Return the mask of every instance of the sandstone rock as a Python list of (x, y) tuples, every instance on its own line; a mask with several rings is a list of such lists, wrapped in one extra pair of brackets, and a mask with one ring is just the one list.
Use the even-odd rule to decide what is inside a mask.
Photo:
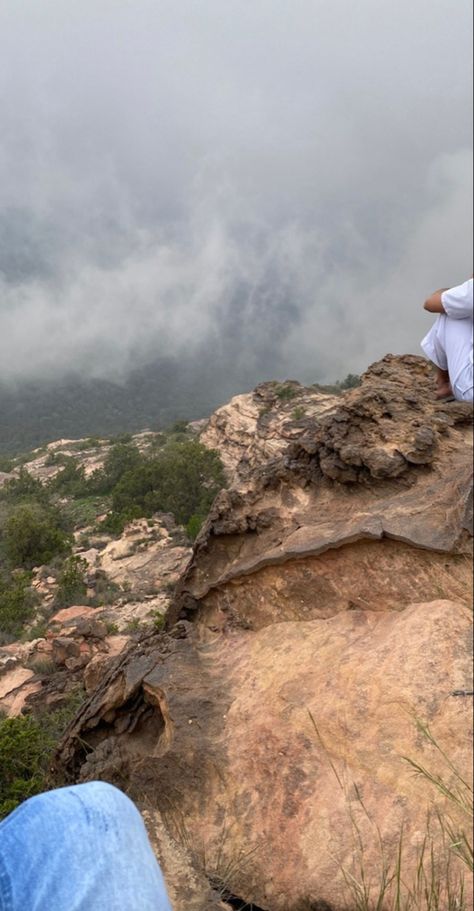
[(3, 675), (15, 668), (18, 663), (18, 659), (14, 656), (6, 654), (8, 655), (0, 655), (0, 675)]
[(103, 620), (95, 618), (88, 617), (76, 619), (71, 629), (71, 635), (83, 637), (87, 639), (91, 638), (98, 639), (105, 639), (107, 635), (107, 627)]
[(107, 653), (98, 653), (91, 658), (84, 670), (83, 680), (85, 689), (88, 694), (92, 693), (97, 687), (109, 670), (115, 658), (126, 648), (130, 641), (129, 637), (125, 636), (111, 636), (107, 638)]
[(152, 625), (157, 616), (164, 616), (169, 605), (172, 593), (162, 592), (152, 596), (143, 595), (143, 600), (134, 600), (116, 603), (106, 608), (102, 608), (97, 612), (106, 623), (113, 623), (121, 633), (145, 628)]
[(80, 644), (73, 638), (63, 636), (53, 639), (52, 644), (52, 659), (56, 665), (64, 665), (67, 659), (74, 658), (78, 658), (80, 655)]
[(24, 683), (17, 689), (6, 695), (0, 702), (0, 711), (10, 718), (20, 715), (27, 704), (28, 700), (41, 690), (41, 682), (38, 680)]
[(7, 695), (24, 684), (27, 680), (31, 679), (34, 675), (33, 671), (22, 667), (14, 667), (3, 675), (0, 681), (0, 699), (3, 699)]
[(153, 520), (138, 520), (127, 525), (122, 536), (116, 540), (112, 540), (101, 550), (94, 548), (81, 553), (93, 572), (105, 573), (107, 577), (113, 584), (126, 587), (136, 595), (142, 596), (173, 585), (177, 581), (189, 559), (192, 548), (175, 540), (178, 530), (173, 520), (161, 516)]
[(174, 911), (230, 911), (230, 907), (219, 900), (218, 896), (211, 889), (203, 868), (192, 854), (190, 850), (172, 838), (160, 814), (155, 810), (143, 809), (142, 814), (152, 846), (159, 861), (164, 874), (171, 903)]
[(17, 665), (3, 674), (0, 678), (0, 711), (8, 717), (12, 717), (20, 713), (25, 704), (28, 697), (39, 690), (42, 684), (38, 681), (33, 681), (34, 671)]
[[(376, 891), (386, 857), (394, 867), (403, 828), (403, 879), (413, 884), (427, 827), (427, 812), (432, 814), (430, 850), (442, 869), (447, 861), (437, 817), (452, 818), (456, 831), (463, 823), (451, 801), (410, 767), (408, 758), (453, 787), (455, 769), (469, 781), (472, 719), (468, 694), (471, 690), (471, 568), (472, 406), (438, 404), (432, 397), (428, 364), (419, 357), (388, 357), (369, 369), (361, 385), (312, 415), (285, 449), (280, 438), (293, 432), (280, 422), (279, 441), (252, 444), (250, 430), (240, 433), (241, 449), (227, 462), (234, 479), (230, 488), (218, 496), (182, 576), (167, 621), (168, 633), (144, 638), (115, 661), (73, 723), (60, 749), (60, 763), (80, 778), (104, 777), (146, 797), (151, 811), (158, 811), (171, 838), (190, 848), (194, 860), (205, 855), (207, 875), (219, 877), (225, 868), (229, 892), (270, 911), (328, 903), (332, 909), (352, 908), (346, 880), (358, 875), (361, 850), (367, 880)], [(452, 875), (460, 869), (451, 855)], [(272, 422), (268, 411), (257, 420)], [(420, 725), (429, 724), (432, 741)], [(450, 767), (435, 742), (448, 754)]]
[[(255, 467), (280, 454), (287, 446), (290, 441), (303, 435), (307, 426), (315, 417), (331, 410), (339, 401), (337, 396), (322, 393), (294, 382), (281, 383), (263, 383), (250, 393), (236, 396), (228, 403), (215, 412), (200, 435), (200, 441), (209, 448), (217, 450), (229, 477), (235, 483), (237, 479), (244, 480)], [(291, 389), (291, 397), (287, 402), (279, 396), (282, 389)], [(298, 421), (293, 415), (298, 412), (302, 414)]]
[(63, 624), (80, 617), (90, 617), (96, 614), (96, 609), (83, 605), (74, 605), (57, 611), (49, 620), (49, 625), (56, 624)]

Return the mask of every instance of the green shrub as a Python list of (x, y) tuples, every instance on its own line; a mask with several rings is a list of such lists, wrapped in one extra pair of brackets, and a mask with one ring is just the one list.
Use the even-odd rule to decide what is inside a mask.
[(294, 386), (288, 383), (283, 384), (276, 386), (275, 393), (276, 397), (282, 401), (288, 401), (294, 398), (298, 395), (299, 390)]
[(98, 437), (94, 436), (83, 440), (80, 440), (73, 444), (72, 448), (76, 451), (81, 452), (101, 447), (101, 441)]
[(133, 470), (143, 461), (143, 457), (138, 449), (133, 443), (125, 442), (120, 442), (113, 445), (108, 452), (102, 469), (95, 471), (88, 480), (88, 490), (90, 494), (106, 494), (111, 492), (118, 483), (124, 474)]
[(349, 373), (343, 381), (339, 380), (336, 382), (336, 386), (343, 390), (357, 387), (361, 385), (361, 381), (360, 376)]
[(57, 744), (67, 725), (77, 711), (84, 697), (83, 689), (70, 694), (65, 704), (61, 709), (35, 717), (30, 715), (0, 720), (0, 818), (4, 817), (23, 801), (28, 798), (60, 783), (53, 780), (50, 770), (52, 757)]
[(153, 626), (156, 631), (159, 632), (163, 630), (165, 626), (166, 619), (164, 614), (157, 610), (150, 612), (150, 615), (153, 619)]
[(69, 456), (62, 452), (50, 451), (47, 456), (45, 460), (45, 466), (52, 466), (63, 465), (67, 464), (70, 458)]
[(44, 789), (45, 779), (45, 755), (49, 755), (53, 744), (41, 726), (31, 716), (0, 720), (0, 817), (7, 815), (21, 802)]
[(107, 442), (109, 445), (124, 444), (133, 443), (133, 435), (130, 433), (123, 433), (109, 439)]
[(171, 442), (160, 452), (149, 460), (142, 458), (137, 466), (123, 475), (112, 494), (112, 514), (107, 521), (107, 527), (120, 531), (127, 520), (152, 515), (155, 511), (171, 512), (179, 524), (186, 524), (193, 515), (205, 517), (216, 494), (225, 484), (222, 465), (216, 452), (207, 449), (197, 441), (188, 441), (184, 443)]
[(291, 416), (292, 420), (299, 421), (305, 416), (306, 412), (305, 408), (302, 406), (297, 406), (293, 411)]
[(9, 473), (14, 470), (14, 462), (7, 457), (0, 456), (0, 472)]
[(118, 625), (114, 622), (106, 619), (105, 624), (108, 636), (109, 635), (117, 635), (120, 631)]
[(79, 604), (83, 603), (87, 592), (87, 586), (84, 580), (84, 575), (88, 567), (87, 561), (76, 555), (72, 555), (67, 558), (58, 579), (58, 587), (55, 597), (55, 606), (63, 608), (75, 604)]
[(12, 509), (5, 523), (3, 538), (3, 544), (6, 557), (12, 566), (20, 566), (30, 570), (33, 566), (48, 563), (55, 555), (63, 553), (69, 548), (70, 543), (61, 527), (59, 514), (51, 508), (39, 502), (21, 502)]
[(48, 499), (47, 492), (39, 480), (35, 479), (25, 468), (21, 468), (18, 478), (14, 478), (8, 481), (3, 487), (0, 492), (0, 498), (9, 502), (18, 502), (26, 499), (31, 500), (35, 500), (41, 503), (46, 503)]
[(186, 532), (189, 538), (194, 541), (201, 529), (204, 521), (204, 517), (196, 514), (193, 514), (189, 519), (186, 525)]
[(20, 636), (24, 625), (33, 616), (36, 598), (30, 588), (31, 574), (24, 572), (9, 575), (5, 573), (0, 574), (0, 641), (12, 640)]
[(94, 526), (99, 515), (105, 513), (110, 509), (111, 503), (110, 498), (106, 497), (89, 496), (83, 497), (79, 496), (61, 505), (61, 514), (63, 518), (65, 526), (71, 531)]
[(68, 496), (77, 497), (87, 493), (87, 484), (83, 466), (79, 465), (75, 459), (71, 457), (65, 457), (62, 463), (64, 467), (56, 476), (49, 481), (48, 486), (49, 490), (62, 496)]

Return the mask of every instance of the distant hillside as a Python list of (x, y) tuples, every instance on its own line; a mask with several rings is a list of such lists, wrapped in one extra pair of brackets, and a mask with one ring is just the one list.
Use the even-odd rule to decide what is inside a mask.
[(216, 385), (214, 376), (203, 367), (186, 368), (171, 362), (162, 362), (135, 371), (123, 386), (103, 380), (86, 381), (71, 377), (60, 384), (27, 384), (15, 389), (0, 385), (0, 455), (24, 452), (51, 440), (98, 435), (104, 436), (141, 430), (146, 427), (161, 429), (179, 419), (191, 420), (206, 416), (224, 401), (243, 389), (233, 385), (231, 378)]

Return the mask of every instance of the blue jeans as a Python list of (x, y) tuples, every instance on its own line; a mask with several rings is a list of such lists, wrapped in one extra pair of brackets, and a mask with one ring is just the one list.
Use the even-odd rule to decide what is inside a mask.
[(0, 911), (171, 911), (161, 872), (150, 845), (142, 819), (134, 804), (119, 790), (107, 783), (92, 782), (43, 793), (27, 800), (0, 823)]

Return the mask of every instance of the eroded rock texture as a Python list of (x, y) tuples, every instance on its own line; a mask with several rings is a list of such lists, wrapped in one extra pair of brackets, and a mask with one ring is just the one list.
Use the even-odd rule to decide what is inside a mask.
[[(395, 864), (402, 830), (404, 879), (412, 884), (428, 828), (439, 870), (447, 863), (435, 809), (457, 829), (464, 824), (453, 803), (414, 771), (407, 759), (420, 764), (448, 784), (456, 784), (455, 769), (468, 779), (470, 767), (471, 719), (470, 504), (472, 472), (472, 407), (462, 404), (439, 405), (432, 397), (429, 366), (420, 358), (388, 356), (368, 370), (361, 385), (313, 415), (295, 441), (267, 459), (259, 457), (250, 471), (239, 471), (239, 463), (249, 464), (245, 450), (234, 463), (234, 483), (216, 500), (168, 614), (168, 632), (148, 638), (119, 658), (72, 726), (61, 748), (61, 762), (73, 776), (108, 778), (159, 812), (168, 833), (191, 852), (196, 863), (224, 890), (271, 911), (328, 906), (336, 909), (355, 907), (346, 883), (363, 869), (375, 896), (386, 861)], [(463, 870), (451, 857), (451, 876)], [(448, 753), (450, 766), (435, 744)]]

